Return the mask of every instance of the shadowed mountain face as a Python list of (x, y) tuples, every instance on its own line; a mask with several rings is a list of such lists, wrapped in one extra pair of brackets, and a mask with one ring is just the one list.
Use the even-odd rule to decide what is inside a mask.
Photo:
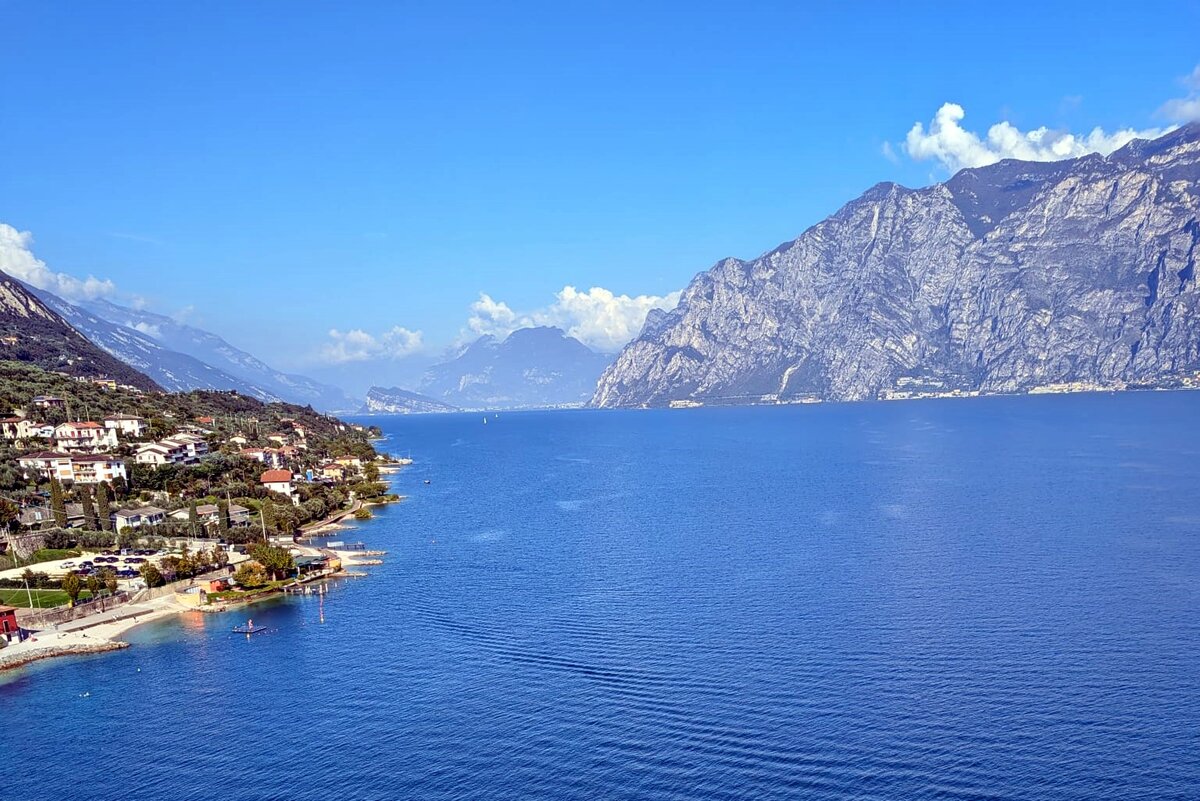
[(611, 358), (593, 351), (558, 328), (536, 327), (515, 331), (502, 341), (490, 336), (481, 337), (462, 351), (456, 358), (427, 369), (420, 391), (437, 399), (462, 408), (490, 409), (546, 407), (583, 404), (590, 397), (598, 377)]
[(887, 183), (876, 186), (794, 240), (752, 261), (727, 259), (694, 278), (677, 308), (645, 327), (601, 377), (592, 403), (602, 406), (659, 405), (674, 400), (754, 402), (808, 398), (851, 401), (909, 389), (1021, 392), (1050, 384), (1080, 382), (1101, 386), (1172, 386), (1200, 372), (1200, 296), (1194, 276), (1200, 252), (1200, 124), (1191, 124), (1152, 142), (1135, 142), (1108, 157), (1094, 156), (1048, 164), (1011, 161), (962, 171), (945, 183), (915, 191)]
[(22, 283), (0, 272), (0, 359), (26, 362), (43, 368), (76, 376), (107, 377), (143, 390), (160, 390), (154, 381), (95, 345), (37, 297)]
[[(218, 388), (236, 389), (258, 397), (265, 395), (290, 402), (312, 406), (323, 411), (341, 411), (357, 409), (362, 403), (350, 397), (341, 389), (321, 383), (304, 376), (284, 373), (271, 367), (258, 358), (233, 346), (217, 335), (179, 322), (166, 316), (120, 306), (103, 300), (83, 304), (83, 311), (122, 329), (131, 329), (161, 346), (170, 355), (171, 363), (161, 365), (162, 370), (175, 374), (186, 385), (184, 374), (176, 372), (178, 354), (185, 355), (216, 371), (219, 375), (232, 378), (234, 382)], [(196, 373), (198, 380), (205, 380), (203, 373)], [(122, 355), (128, 351), (122, 346)]]

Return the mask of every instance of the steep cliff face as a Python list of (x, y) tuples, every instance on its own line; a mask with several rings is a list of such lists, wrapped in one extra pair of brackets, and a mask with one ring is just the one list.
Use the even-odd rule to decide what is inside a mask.
[(789, 243), (750, 262), (728, 258), (692, 280), (677, 308), (647, 326), (602, 375), (592, 402), (600, 406), (655, 405), (684, 399), (728, 403), (803, 399), (856, 400), (902, 390), (1017, 392), (1060, 383), (1171, 385), (1200, 372), (1200, 324), (1195, 269), (1200, 253), (1200, 124), (1192, 124), (1152, 142), (1136, 142), (1106, 158), (1097, 156), (1047, 164), (1010, 161), (960, 172), (945, 183), (917, 190), (882, 183)]

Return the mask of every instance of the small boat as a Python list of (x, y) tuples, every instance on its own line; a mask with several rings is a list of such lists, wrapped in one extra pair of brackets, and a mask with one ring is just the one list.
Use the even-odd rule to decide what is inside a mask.
[(428, 485), (432, 483), (431, 482), (429, 479), (425, 479), (427, 480), (424, 480), (424, 484)]
[(252, 619), (249, 619), (246, 624), (233, 627), (232, 630), (234, 633), (245, 634), (249, 635), (259, 633), (266, 630), (267, 627), (263, 626), (257, 626), (254, 624)]

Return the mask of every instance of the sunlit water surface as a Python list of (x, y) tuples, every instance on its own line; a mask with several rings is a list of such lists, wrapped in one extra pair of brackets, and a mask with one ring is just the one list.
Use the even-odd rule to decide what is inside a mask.
[(229, 633), (246, 611), (141, 627), (125, 652), (38, 664), (0, 680), (0, 798), (275, 799), (736, 799), (1055, 799), (1200, 798), (1200, 392), (743, 409), (499, 414), (376, 418), (390, 437), (383, 447), (417, 461), (393, 480), (407, 500), (341, 537), (388, 550), (385, 564), (334, 585), (323, 601), (305, 597), (255, 606), (252, 617), (273, 630), (250, 639)]

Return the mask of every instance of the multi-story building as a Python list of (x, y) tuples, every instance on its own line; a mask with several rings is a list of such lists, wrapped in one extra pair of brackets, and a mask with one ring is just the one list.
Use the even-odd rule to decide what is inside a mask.
[(105, 427), (116, 430), (123, 434), (133, 438), (140, 438), (146, 435), (149, 429), (147, 421), (143, 418), (131, 415), (117, 414), (105, 417), (103, 421)]
[(57, 479), (61, 482), (73, 482), (83, 484), (109, 483), (118, 477), (128, 480), (124, 461), (103, 455), (71, 454), (59, 452), (45, 451), (20, 456), (17, 463), (23, 468), (33, 470), (43, 477)]
[(90, 453), (104, 452), (116, 448), (119, 443), (116, 429), (108, 428), (92, 421), (83, 422), (66, 422), (54, 428), (54, 443), (61, 451), (80, 451)]

